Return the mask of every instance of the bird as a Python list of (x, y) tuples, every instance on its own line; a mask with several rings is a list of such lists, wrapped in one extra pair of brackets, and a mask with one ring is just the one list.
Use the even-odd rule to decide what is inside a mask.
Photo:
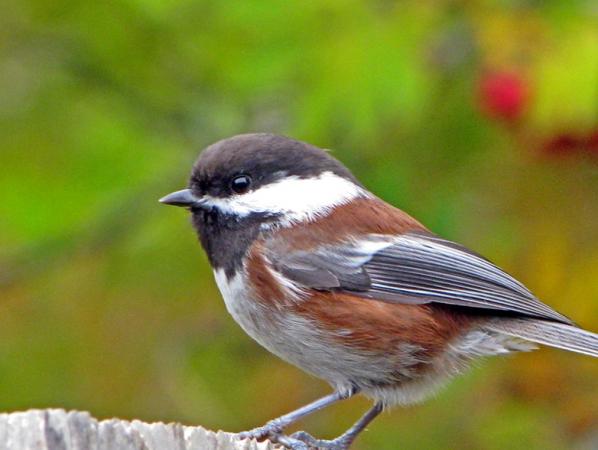
[[(214, 143), (203, 150), (193, 166), (188, 187), (160, 198), (161, 203), (186, 208), (191, 214), (191, 222), (206, 253), (228, 312), (248, 335), (273, 354), (332, 385), (332, 393), (258, 427), (239, 434), (239, 438), (269, 439), (293, 450), (321, 449), (346, 450), (375, 417), (388, 407), (420, 403), (479, 358), (535, 349), (538, 343), (598, 358), (598, 335), (577, 326), (571, 320), (540, 301), (525, 286), (484, 257), (455, 242), (439, 237), (411, 216), (374, 195), (329, 151), (289, 137), (266, 133), (241, 134)], [(319, 439), (304, 431), (285, 435), (285, 429), (305, 416), (361, 393), (373, 401), (373, 406), (343, 434), (333, 439)]]

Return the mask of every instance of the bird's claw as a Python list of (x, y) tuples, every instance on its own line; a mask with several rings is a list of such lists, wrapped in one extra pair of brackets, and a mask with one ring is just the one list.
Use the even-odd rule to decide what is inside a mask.
[(277, 422), (271, 421), (263, 426), (255, 428), (251, 430), (238, 433), (238, 437), (241, 439), (251, 439), (262, 440), (268, 438), (273, 438), (278, 436), (282, 434), (283, 429)]
[(310, 450), (313, 448), (305, 442), (301, 440), (295, 438), (291, 436), (279, 435), (274, 438), (275, 442), (281, 444), (287, 448), (291, 450)]
[(241, 439), (255, 439), (259, 441), (267, 439), (280, 444), (291, 450), (310, 450), (310, 446), (308, 444), (301, 440), (282, 434), (282, 428), (277, 424), (273, 423), (269, 423), (265, 425), (248, 431), (238, 433), (238, 437)]
[(251, 430), (239, 433), (238, 436), (241, 439), (255, 439), (259, 441), (267, 439), (280, 444), (291, 450), (310, 450), (314, 449), (329, 450), (347, 450), (351, 444), (351, 440), (347, 439), (345, 435), (332, 440), (328, 440), (316, 439), (308, 433), (303, 431), (299, 431), (289, 436), (282, 433), (282, 429), (277, 423), (268, 423), (268, 424)]
[(351, 444), (351, 440), (344, 435), (337, 438), (331, 440), (327, 440), (317, 439), (312, 436), (308, 433), (304, 431), (298, 431), (290, 436), (291, 439), (296, 440), (303, 442), (309, 446), (309, 448), (319, 449), (326, 450), (347, 450)]

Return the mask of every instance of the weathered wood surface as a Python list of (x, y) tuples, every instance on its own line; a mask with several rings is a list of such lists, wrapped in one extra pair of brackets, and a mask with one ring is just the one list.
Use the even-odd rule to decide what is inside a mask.
[(198, 426), (184, 426), (180, 424), (147, 423), (136, 420), (130, 421), (115, 419), (99, 421), (86, 412), (73, 411), (67, 412), (60, 409), (50, 409), (0, 414), (0, 450), (7, 450), (223, 450), (275, 450), (281, 448), (270, 443), (259, 443), (247, 440), (242, 441), (236, 438), (234, 434), (222, 432), (214, 432)]

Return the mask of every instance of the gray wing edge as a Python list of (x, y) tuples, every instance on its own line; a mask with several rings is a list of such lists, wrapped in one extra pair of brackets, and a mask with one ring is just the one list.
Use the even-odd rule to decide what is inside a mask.
[(412, 296), (424, 302), (432, 302), (465, 307), (495, 310), (518, 314), (572, 324), (569, 319), (538, 300), (525, 286), (483, 257), (456, 243), (442, 239), (431, 234), (418, 232), (398, 236), (394, 244), (379, 251), (363, 266), (370, 278), (369, 296), (373, 298), (378, 294), (383, 295), (385, 301), (393, 301), (393, 295), (398, 295), (396, 301), (401, 301), (406, 296)]

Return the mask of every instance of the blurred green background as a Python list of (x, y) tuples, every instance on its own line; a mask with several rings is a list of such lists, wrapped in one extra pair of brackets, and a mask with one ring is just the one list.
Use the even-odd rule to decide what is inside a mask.
[[(448, 1), (206, 1), (114, 0), (109, 2), (8, 0), (0, 13), (0, 412), (41, 406), (86, 409), (96, 416), (175, 421), (234, 431), (251, 428), (328, 392), (327, 386), (268, 354), (249, 339), (228, 316), (185, 212), (159, 206), (157, 198), (183, 186), (195, 156), (204, 145), (239, 132), (268, 131), (286, 134), (333, 150), (372, 191), (419, 218), (434, 231), (478, 250), (525, 282), (538, 296), (585, 327), (598, 331), (598, 7), (595, 1), (526, 0)], [(598, 364), (590, 358), (545, 348), (535, 353), (485, 361), (425, 404), (384, 414), (357, 442), (356, 449), (586, 449), (598, 447)], [(299, 425), (324, 438), (341, 433), (368, 405), (358, 398), (315, 415)]]

